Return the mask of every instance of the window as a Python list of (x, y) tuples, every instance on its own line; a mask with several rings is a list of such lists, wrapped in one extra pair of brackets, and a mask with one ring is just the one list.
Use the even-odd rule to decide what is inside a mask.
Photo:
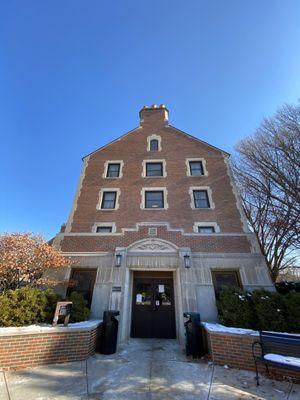
[(198, 226), (198, 233), (209, 234), (215, 233), (215, 228), (212, 226)]
[(193, 192), (194, 202), (195, 208), (210, 208), (210, 206), (207, 191), (205, 190), (194, 190)]
[(204, 175), (204, 171), (202, 161), (191, 161), (189, 162), (190, 174), (192, 176), (199, 176)]
[(96, 231), (98, 233), (112, 233), (112, 226), (97, 226)]
[(102, 177), (108, 179), (119, 179), (123, 177), (123, 173), (124, 161), (122, 160), (106, 160), (104, 164), (104, 168), (103, 172)]
[(221, 271), (212, 271), (212, 275), (214, 287), (216, 295), (217, 297), (224, 286), (229, 287), (242, 288), (242, 287), (239, 274), (237, 270), (225, 270)]
[(116, 192), (112, 191), (106, 191), (108, 192), (103, 192), (102, 202), (101, 205), (101, 209), (114, 209), (116, 204)]
[(217, 222), (213, 221), (204, 221), (206, 222), (200, 221), (202, 222), (196, 221), (198, 222), (194, 222), (193, 229), (194, 232), (196, 233), (207, 234), (220, 233), (220, 227)]
[(161, 136), (160, 136), (156, 134), (153, 134), (147, 137), (147, 151), (161, 151), (162, 149), (161, 144), (161, 140), (162, 142)]
[(157, 139), (152, 139), (150, 142), (150, 151), (158, 151), (159, 145), (159, 143)]
[(119, 177), (120, 171), (120, 164), (118, 163), (109, 163), (107, 169), (107, 173), (106, 177)]
[(146, 163), (146, 175), (147, 177), (152, 176), (163, 176), (163, 166), (162, 162), (158, 162), (156, 163), (152, 162), (150, 163)]
[(80, 293), (87, 302), (87, 306), (90, 308), (91, 305), (94, 286), (97, 271), (94, 269), (72, 269), (70, 279), (71, 285), (68, 290), (66, 295), (68, 295), (74, 291)]
[(206, 160), (203, 158), (186, 158), (185, 160), (186, 168), (186, 172), (187, 176), (191, 177), (195, 177), (208, 176), (208, 173), (206, 167)]
[(164, 196), (163, 191), (146, 191), (145, 194), (145, 208), (164, 208)]

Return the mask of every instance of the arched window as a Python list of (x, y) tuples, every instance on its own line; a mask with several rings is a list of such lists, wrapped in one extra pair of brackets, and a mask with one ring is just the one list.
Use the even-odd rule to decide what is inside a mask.
[(152, 139), (150, 142), (150, 151), (156, 151), (158, 150), (158, 146), (159, 144), (157, 139)]

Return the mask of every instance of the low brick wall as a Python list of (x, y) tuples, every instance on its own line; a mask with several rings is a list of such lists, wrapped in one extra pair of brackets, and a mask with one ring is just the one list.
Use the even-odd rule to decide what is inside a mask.
[[(213, 328), (213, 324), (205, 324), (205, 327), (210, 356), (213, 362), (219, 365), (228, 365), (229, 367), (255, 371), (255, 367), (252, 352), (252, 343), (260, 338), (258, 332), (233, 328), (225, 328), (223, 333), (222, 328), (218, 330)], [(300, 383), (300, 372), (289, 370), (291, 369), (280, 369), (269, 366), (270, 375), (275, 379), (280, 380), (292, 378), (295, 383)], [(259, 372), (268, 377), (264, 364), (259, 364)]]
[(87, 321), (82, 323), (71, 324), (67, 327), (60, 326), (56, 327), (46, 326), (37, 326), (17, 328), (0, 328), (0, 370), (20, 369), (40, 365), (54, 363), (59, 363), (84, 360), (95, 353), (97, 343), (102, 327), (101, 321)]

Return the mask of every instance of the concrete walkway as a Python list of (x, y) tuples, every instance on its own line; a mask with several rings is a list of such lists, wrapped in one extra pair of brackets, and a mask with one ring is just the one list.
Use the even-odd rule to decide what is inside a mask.
[(72, 363), (51, 365), (14, 372), (0, 372), (0, 400), (86, 400), (90, 399), (109, 400), (196, 400), (275, 399), (295, 400), (300, 398), (300, 386), (284, 382), (275, 382), (262, 378), (260, 387), (256, 388), (254, 373), (230, 369), (187, 359), (175, 340), (135, 339), (128, 344), (122, 347), (118, 354), (110, 356), (96, 355), (86, 361)]

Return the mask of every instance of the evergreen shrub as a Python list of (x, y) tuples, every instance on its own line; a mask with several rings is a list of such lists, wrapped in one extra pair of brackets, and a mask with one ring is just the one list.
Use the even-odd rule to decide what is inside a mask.
[(257, 330), (276, 331), (281, 332), (300, 333), (300, 293), (292, 291), (285, 295), (274, 292), (270, 292), (263, 289), (255, 290), (252, 292), (236, 289), (224, 287), (218, 297), (217, 304), (220, 322), (226, 326), (230, 326)]
[[(62, 300), (61, 296), (56, 293), (53, 289), (44, 290), (28, 286), (13, 290), (7, 290), (0, 294), (0, 327), (18, 327), (41, 323), (52, 323), (57, 302)], [(80, 293), (74, 292), (70, 295), (69, 300), (73, 302), (73, 307), (70, 319), (70, 322), (78, 322), (86, 320), (89, 318), (89, 310), (86, 306), (86, 302)]]

